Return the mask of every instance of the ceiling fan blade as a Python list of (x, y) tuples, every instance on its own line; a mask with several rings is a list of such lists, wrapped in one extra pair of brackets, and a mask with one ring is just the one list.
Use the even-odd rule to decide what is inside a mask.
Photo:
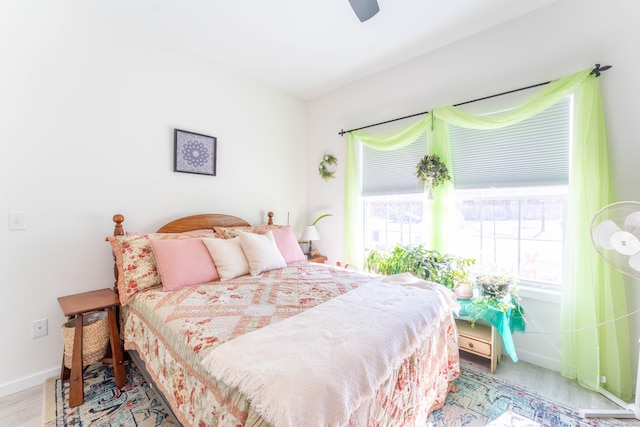
[(379, 12), (379, 6), (377, 0), (348, 0), (352, 8), (361, 22), (364, 22), (371, 18)]

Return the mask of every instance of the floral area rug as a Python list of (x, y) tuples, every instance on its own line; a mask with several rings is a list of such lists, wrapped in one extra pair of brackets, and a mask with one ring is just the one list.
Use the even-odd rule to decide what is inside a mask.
[(128, 382), (123, 388), (117, 389), (114, 382), (112, 365), (97, 363), (87, 367), (84, 372), (84, 404), (70, 409), (68, 405), (69, 381), (62, 381), (57, 377), (51, 378), (45, 382), (44, 388), (43, 411), (43, 427), (64, 427), (68, 426), (81, 427), (85, 426), (100, 427), (114, 426), (133, 427), (179, 426), (169, 411), (165, 408), (156, 394), (149, 386), (142, 375), (130, 361), (125, 361)]
[[(513, 384), (493, 375), (473, 369), (473, 365), (461, 363), (461, 374), (456, 381), (458, 391), (449, 393), (442, 409), (433, 412), (428, 419), (427, 427), (481, 427), (489, 425), (493, 426), (566, 427), (610, 427), (629, 426), (622, 422), (610, 419), (584, 418), (580, 415), (579, 410), (547, 398), (520, 386)], [(508, 418), (507, 414), (516, 415), (530, 421), (517, 423), (512, 421), (502, 422)]]
[[(443, 408), (432, 413), (426, 427), (483, 427), (489, 425), (497, 427), (611, 427), (630, 426), (620, 421), (582, 418), (577, 409), (558, 403), (531, 391), (474, 368), (472, 364), (462, 362), (460, 377), (455, 381), (458, 391), (449, 393)], [(46, 381), (44, 391), (43, 427), (129, 426), (150, 427), (179, 425), (132, 362), (125, 361), (128, 380), (126, 386), (119, 390), (115, 388), (112, 365), (98, 363), (87, 367), (84, 373), (85, 389), (85, 402), (80, 406), (73, 408), (68, 407), (69, 381), (61, 381), (57, 376)]]

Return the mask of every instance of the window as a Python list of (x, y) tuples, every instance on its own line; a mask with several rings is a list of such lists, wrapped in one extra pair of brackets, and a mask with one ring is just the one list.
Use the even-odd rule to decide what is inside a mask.
[[(568, 97), (536, 116), (513, 126), (494, 130), (478, 130), (449, 127), (456, 204), (454, 236), (450, 237), (450, 252), (462, 256), (476, 259), (478, 265), (512, 271), (522, 281), (540, 287), (553, 287), (560, 284), (562, 275), (563, 240), (567, 197), (571, 131), (571, 118), (572, 98)], [(420, 244), (429, 230), (423, 220), (426, 200), (413, 173), (418, 160), (424, 155), (426, 142), (421, 142), (421, 152), (415, 158), (403, 157), (390, 160), (387, 152), (378, 151), (363, 149), (364, 249), (391, 250), (395, 244)], [(374, 164), (394, 165), (394, 169), (410, 171), (416, 191), (411, 191), (411, 185), (405, 185), (403, 192), (381, 187), (380, 191), (367, 191), (368, 176)]]
[(456, 190), (456, 237), (451, 243), (451, 252), (462, 256), (476, 259), (476, 265), (501, 268), (517, 275), (521, 282), (535, 282), (537, 286), (558, 285), (562, 280), (563, 231), (567, 197), (567, 186), (555, 187), (531, 187), (473, 190)]
[(387, 151), (379, 151), (363, 146), (362, 151), (362, 194), (364, 201), (364, 246), (366, 251), (372, 249), (390, 251), (397, 244), (419, 244), (424, 241), (424, 195), (414, 173), (415, 166), (424, 155), (427, 149), (426, 133), (413, 143), (399, 150)]
[(419, 245), (425, 240), (423, 216), (425, 199), (424, 194), (418, 194), (364, 197), (365, 250), (372, 250), (391, 251), (396, 244), (404, 245), (409, 244)]

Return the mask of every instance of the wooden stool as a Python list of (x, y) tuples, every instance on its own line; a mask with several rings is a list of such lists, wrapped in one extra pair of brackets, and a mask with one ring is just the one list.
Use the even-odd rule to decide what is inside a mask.
[(92, 291), (68, 296), (58, 297), (59, 304), (64, 314), (69, 320), (75, 316), (75, 327), (72, 360), (70, 369), (65, 366), (63, 353), (61, 380), (70, 379), (69, 405), (73, 407), (81, 405), (84, 399), (83, 368), (82, 342), (83, 338), (83, 313), (99, 310), (107, 310), (109, 327), (109, 337), (111, 345), (111, 359), (105, 358), (104, 362), (113, 364), (116, 387), (121, 388), (128, 382), (124, 366), (124, 362), (118, 329), (115, 308), (120, 305), (118, 296), (112, 289), (102, 289), (96, 291)]

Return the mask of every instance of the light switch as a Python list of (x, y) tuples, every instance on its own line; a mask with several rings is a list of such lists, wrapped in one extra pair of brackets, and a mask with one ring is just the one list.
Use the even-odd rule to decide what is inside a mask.
[(9, 212), (8, 217), (8, 229), (12, 231), (21, 230), (26, 230), (24, 213), (20, 212)]

